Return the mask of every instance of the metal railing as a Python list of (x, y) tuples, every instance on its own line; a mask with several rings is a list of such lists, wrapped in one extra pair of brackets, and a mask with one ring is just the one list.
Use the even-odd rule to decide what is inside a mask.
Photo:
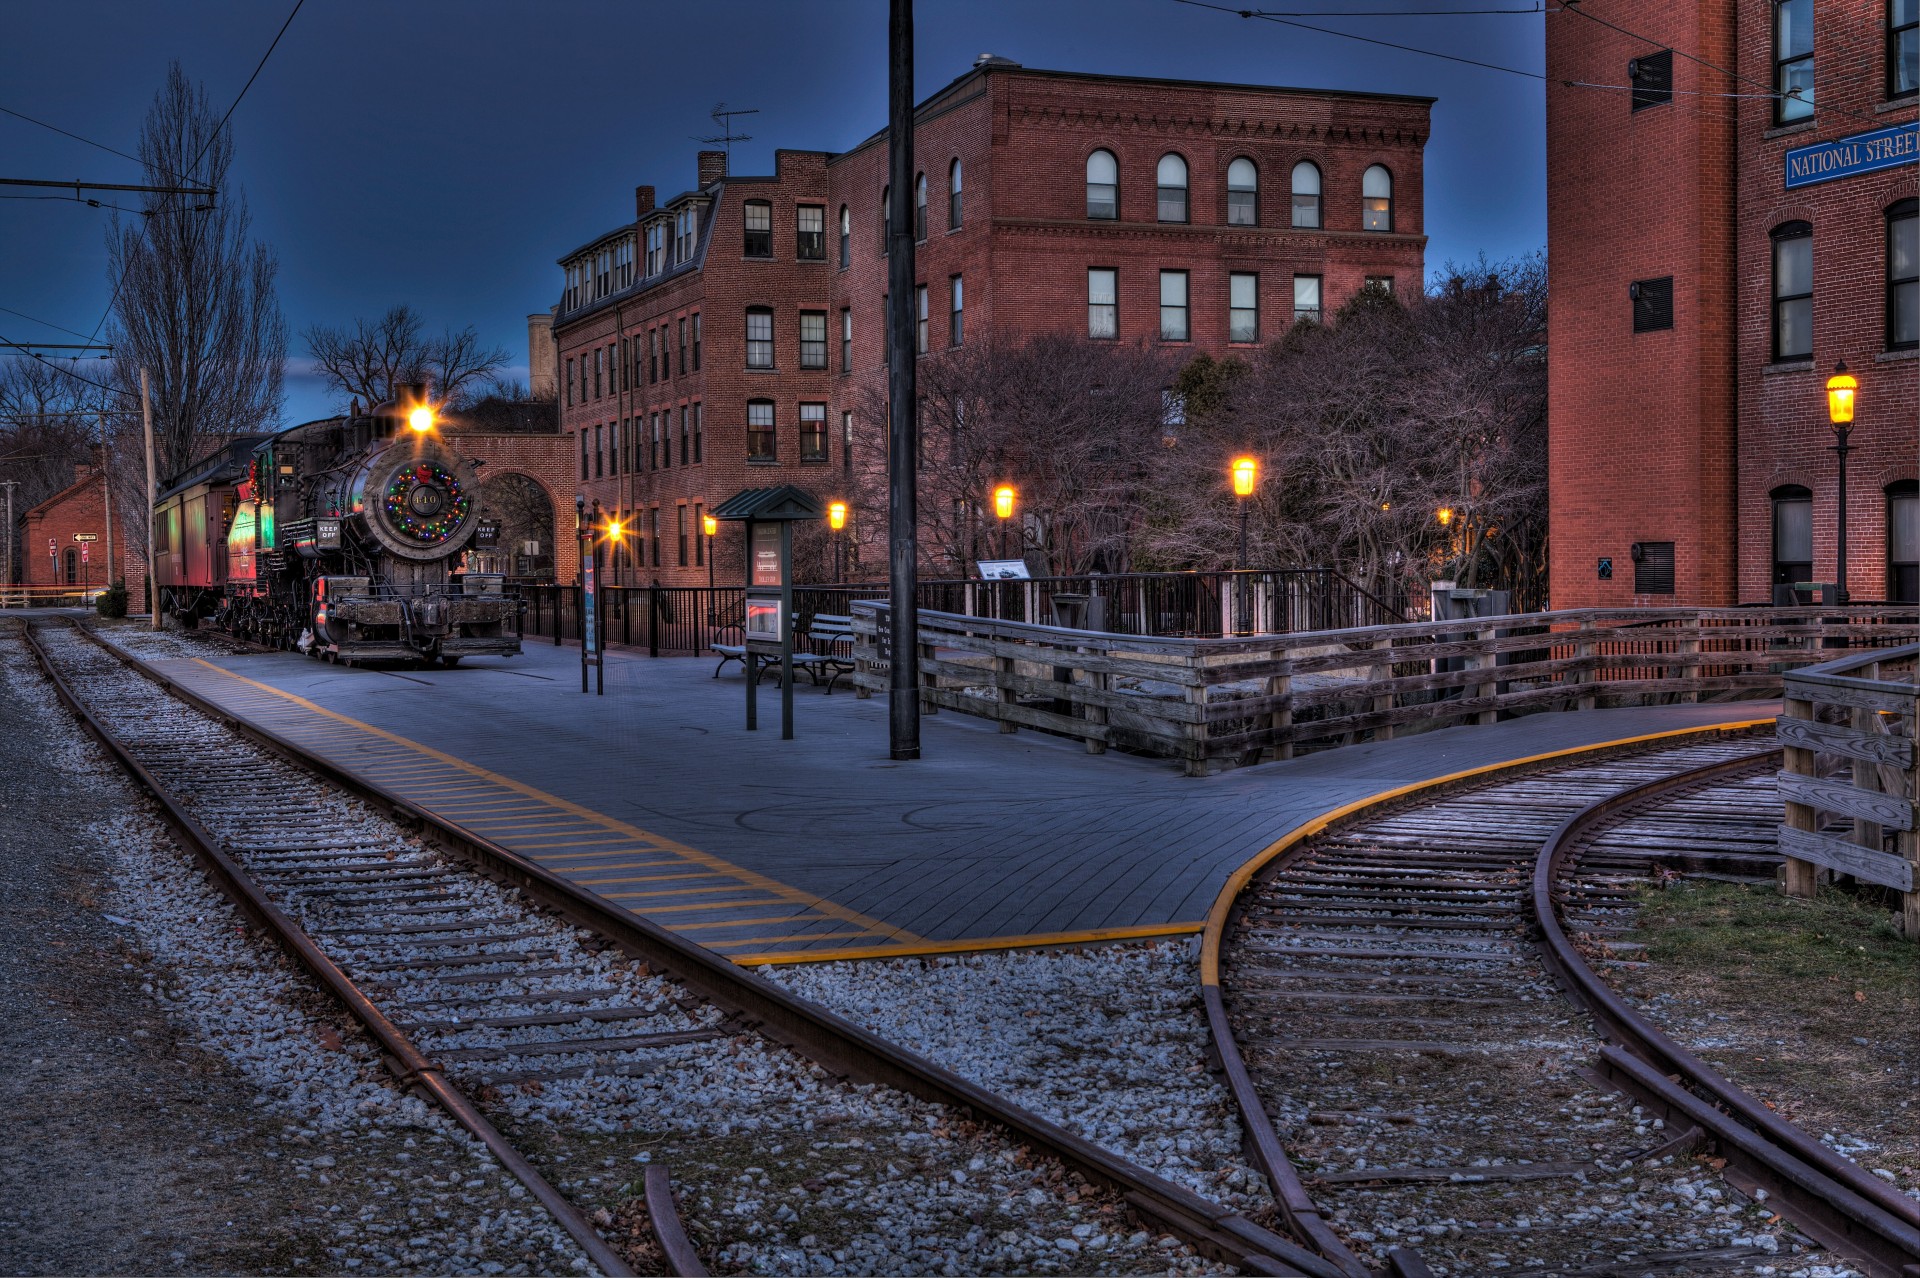
[(88, 607), (108, 588), (104, 583), (96, 585), (0, 585), (0, 608), (71, 607)]

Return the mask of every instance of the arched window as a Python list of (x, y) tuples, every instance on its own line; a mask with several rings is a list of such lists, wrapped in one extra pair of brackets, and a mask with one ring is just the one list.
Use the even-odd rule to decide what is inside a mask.
[(951, 162), (949, 185), (949, 229), (959, 229), (962, 225), (962, 162), (956, 158)]
[(1298, 228), (1320, 228), (1322, 224), (1322, 178), (1319, 168), (1310, 161), (1302, 160), (1293, 167), (1291, 178), (1291, 226)]
[(1770, 495), (1772, 506), (1772, 584), (1777, 587), (1811, 580), (1813, 569), (1812, 528), (1812, 494), (1808, 488), (1797, 485), (1788, 485), (1774, 489)]
[(1812, 268), (1813, 228), (1809, 222), (1795, 221), (1776, 227), (1770, 233), (1773, 243), (1773, 317), (1772, 358), (1776, 362), (1810, 358), (1812, 354)]
[(1184, 223), (1188, 221), (1188, 169), (1185, 160), (1178, 154), (1169, 153), (1161, 158), (1157, 167), (1157, 219), (1161, 222)]
[(1920, 603), (1920, 485), (1913, 480), (1896, 481), (1887, 487), (1888, 572), (1887, 601), (1895, 603)]
[(1253, 226), (1258, 224), (1257, 194), (1258, 180), (1257, 168), (1251, 158), (1241, 157), (1235, 159), (1229, 164), (1227, 174), (1227, 225)]
[(850, 213), (847, 205), (841, 205), (839, 217), (839, 265), (843, 270), (850, 265)]
[(1363, 176), (1363, 230), (1389, 232), (1393, 230), (1392, 176), (1384, 166), (1376, 165), (1368, 167)]
[(1887, 211), (1887, 288), (1886, 309), (1887, 345), (1889, 349), (1909, 349), (1920, 345), (1920, 201), (1910, 198), (1895, 203)]
[(1088, 219), (1116, 219), (1118, 214), (1117, 187), (1117, 162), (1111, 151), (1097, 150), (1089, 155), (1086, 165), (1087, 213)]
[(78, 584), (78, 565), (79, 561), (78, 552), (69, 546), (64, 552), (65, 578), (65, 584), (69, 585)]
[(927, 220), (928, 186), (925, 174), (921, 173), (916, 177), (915, 194), (915, 210), (914, 237), (916, 242), (925, 241), (927, 234)]
[(767, 201), (749, 200), (744, 203), (744, 255), (750, 257), (772, 257), (771, 203)]

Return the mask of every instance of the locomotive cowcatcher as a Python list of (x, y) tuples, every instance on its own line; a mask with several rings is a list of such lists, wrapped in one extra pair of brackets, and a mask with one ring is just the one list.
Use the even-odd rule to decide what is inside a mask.
[(465, 655), (518, 653), (518, 600), (505, 594), (502, 576), (459, 571), (465, 551), (494, 535), (498, 525), (482, 517), (476, 468), (443, 438), (423, 385), (408, 385), (393, 399), (361, 414), (306, 423), (268, 436), (244, 438), (169, 483), (155, 505), (153, 533), (160, 605), (191, 627), (205, 620), (232, 634), (332, 661), (407, 660), (455, 665)]

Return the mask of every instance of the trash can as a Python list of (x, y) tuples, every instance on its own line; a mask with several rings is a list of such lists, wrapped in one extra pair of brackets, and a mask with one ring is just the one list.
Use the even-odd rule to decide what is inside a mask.
[(1061, 592), (1051, 596), (1052, 624), (1065, 628), (1097, 631), (1104, 629), (1105, 596), (1073, 592)]

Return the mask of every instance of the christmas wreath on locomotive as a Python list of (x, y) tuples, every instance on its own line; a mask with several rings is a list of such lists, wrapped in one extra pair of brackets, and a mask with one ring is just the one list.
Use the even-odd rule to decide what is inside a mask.
[(307, 423), (262, 438), (240, 440), (167, 486), (155, 506), (154, 546), (161, 605), (190, 625), (206, 619), (232, 634), (333, 661), (412, 660), (454, 664), (467, 655), (518, 653), (517, 600), (504, 594), (502, 576), (459, 571), (466, 550), (484, 546), (498, 526), (482, 517), (476, 468), (443, 438), (422, 386), (413, 385), (367, 413)]

